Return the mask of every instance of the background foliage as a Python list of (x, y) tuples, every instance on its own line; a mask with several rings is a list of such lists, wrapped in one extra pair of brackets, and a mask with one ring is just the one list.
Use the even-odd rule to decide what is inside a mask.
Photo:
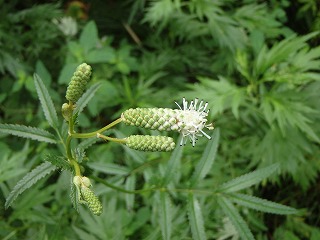
[[(196, 186), (207, 189), (214, 189), (224, 182), (248, 172), (278, 163), (280, 171), (245, 193), (304, 210), (301, 215), (280, 216), (260, 213), (241, 207), (241, 213), (257, 239), (320, 239), (319, 181), (320, 161), (319, 157), (320, 115), (319, 95), (320, 87), (320, 34), (320, 6), (317, 0), (282, 1), (278, 0), (262, 1), (253, 0), (235, 1), (177, 0), (93, 1), (87, 2), (73, 1), (57, 4), (29, 1), (1, 1), (0, 28), (0, 123), (12, 123), (49, 128), (39, 104), (32, 75), (37, 73), (48, 88), (57, 110), (62, 106), (67, 85), (76, 66), (83, 62), (92, 65), (94, 70), (92, 85), (98, 82), (102, 85), (79, 118), (79, 131), (93, 131), (115, 120), (122, 111), (131, 107), (171, 107), (183, 96), (190, 98), (199, 97), (209, 102), (211, 119), (220, 130), (220, 140), (214, 165), (208, 167), (206, 177)], [(5, 239), (159, 239), (203, 239), (201, 233), (211, 239), (238, 239), (238, 235), (227, 216), (215, 206), (229, 207), (228, 200), (218, 202), (206, 197), (199, 197), (172, 192), (173, 198), (160, 192), (134, 195), (121, 193), (95, 182), (95, 191), (103, 201), (104, 211), (102, 217), (92, 216), (84, 207), (77, 214), (69, 200), (70, 176), (66, 173), (50, 175), (24, 193), (8, 210), (4, 210), (5, 198), (23, 175), (42, 162), (48, 154), (56, 153), (57, 149), (45, 143), (31, 142), (1, 133), (0, 180), (0, 236)], [(195, 148), (187, 146), (171, 155), (167, 153), (144, 153), (123, 149), (120, 145), (99, 143), (88, 149), (85, 160), (93, 175), (100, 176), (115, 184), (121, 184), (128, 190), (149, 188), (165, 176), (172, 176), (165, 184), (188, 183), (205, 149), (206, 141), (201, 139)], [(119, 136), (137, 133), (136, 129), (122, 126), (112, 133)], [(171, 218), (171, 225), (158, 225), (158, 218)], [(191, 218), (190, 213), (201, 206), (202, 216)], [(188, 219), (194, 222), (193, 226), (205, 226), (196, 231), (187, 227)], [(179, 159), (173, 167), (171, 158)], [(170, 168), (177, 169), (174, 173), (168, 172)]]

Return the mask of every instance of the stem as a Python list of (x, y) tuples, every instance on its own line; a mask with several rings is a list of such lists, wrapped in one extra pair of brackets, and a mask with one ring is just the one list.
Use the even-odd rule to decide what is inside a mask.
[(106, 126), (96, 131), (88, 133), (78, 133), (70, 132), (70, 130), (69, 129), (70, 135), (73, 138), (87, 138), (96, 137), (98, 133), (101, 133), (109, 129), (122, 121), (121, 117), (120, 119), (119, 117), (118, 119), (114, 121)]
[(133, 190), (129, 190), (119, 187), (108, 182), (98, 177), (94, 176), (90, 176), (90, 178), (107, 186), (113, 189), (124, 193), (133, 194), (139, 194), (147, 192), (156, 191), (169, 192), (173, 192), (192, 193), (204, 194), (213, 195), (218, 193), (211, 191), (199, 189), (177, 189), (179, 188), (171, 189), (163, 187), (155, 187), (147, 189)]
[(126, 139), (122, 139), (114, 138), (103, 135), (99, 133), (97, 133), (97, 137), (103, 139), (107, 141), (111, 141), (119, 143), (126, 143)]
[[(67, 157), (71, 165), (73, 166), (75, 173), (76, 176), (81, 176), (81, 172), (80, 167), (77, 161), (73, 158), (71, 148), (71, 143), (72, 135), (74, 132), (74, 126), (73, 115), (72, 117), (68, 122), (68, 136), (66, 140), (66, 144), (65, 145)], [(69, 104), (70, 108), (73, 108), (73, 106), (72, 102), (69, 101)]]

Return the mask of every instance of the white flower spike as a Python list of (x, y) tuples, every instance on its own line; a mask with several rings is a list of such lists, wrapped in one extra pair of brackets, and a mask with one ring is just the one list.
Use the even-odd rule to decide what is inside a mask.
[(188, 107), (188, 101), (183, 97), (182, 107), (176, 102), (175, 102), (179, 108), (183, 112), (180, 116), (178, 123), (179, 127), (179, 131), (182, 135), (182, 140), (181, 138), (180, 146), (186, 143), (185, 137), (189, 137), (190, 141), (194, 147), (198, 136), (204, 136), (211, 140), (211, 137), (206, 133), (202, 130), (205, 128), (211, 130), (215, 129), (212, 124), (213, 123), (207, 124), (207, 117), (210, 109), (206, 110), (209, 103), (205, 103), (197, 98), (193, 101), (191, 101)]
[(160, 108), (141, 108), (129, 109), (122, 113), (122, 121), (126, 124), (146, 128), (153, 129), (161, 131), (176, 131), (182, 133), (182, 139), (180, 145), (186, 144), (186, 137), (190, 139), (194, 147), (198, 136), (204, 136), (211, 140), (211, 137), (202, 130), (206, 128), (210, 130), (214, 129), (213, 124), (207, 124), (207, 118), (209, 110), (207, 110), (208, 103), (204, 103), (203, 101), (199, 101), (197, 98), (189, 104), (183, 97), (182, 107), (177, 103), (179, 109)]

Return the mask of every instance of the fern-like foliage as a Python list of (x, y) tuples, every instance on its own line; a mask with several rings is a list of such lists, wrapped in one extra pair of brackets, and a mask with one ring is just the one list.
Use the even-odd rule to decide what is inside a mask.
[(56, 144), (57, 143), (55, 139), (54, 135), (45, 130), (33, 127), (21, 125), (13, 124), (0, 124), (0, 132), (2, 133), (14, 135), (19, 137), (28, 138), (34, 140)]
[(52, 172), (56, 170), (56, 166), (55, 166), (48, 162), (45, 162), (38, 166), (22, 178), (16, 185), (10, 193), (6, 199), (5, 206), (5, 208), (8, 208), (15, 200), (18, 196), (26, 190), (31, 187), (35, 184), (40, 180)]

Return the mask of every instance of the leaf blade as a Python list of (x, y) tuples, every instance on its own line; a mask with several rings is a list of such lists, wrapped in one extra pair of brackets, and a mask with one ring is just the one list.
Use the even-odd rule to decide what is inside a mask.
[(197, 165), (194, 173), (191, 179), (190, 185), (193, 186), (207, 175), (210, 170), (213, 163), (214, 162), (218, 146), (219, 141), (220, 133), (219, 129), (216, 129), (211, 137), (212, 137), (212, 141), (209, 141), (200, 160)]
[(79, 99), (76, 104), (75, 112), (81, 113), (88, 103), (90, 101), (102, 84), (101, 82), (98, 82), (94, 84), (79, 98)]
[(193, 194), (190, 194), (188, 200), (188, 209), (189, 223), (190, 225), (193, 238), (193, 239), (198, 240), (203, 240), (207, 239), (206, 237), (203, 218), (200, 206), (198, 201)]
[(238, 232), (242, 239), (253, 240), (254, 240), (254, 237), (251, 232), (248, 226), (244, 220), (241, 216), (238, 211), (230, 201), (226, 198), (222, 196), (221, 195), (218, 199), (218, 203), (220, 207), (221, 207), (223, 211), (228, 217), (235, 228)]
[(6, 199), (5, 206), (6, 209), (14, 202), (19, 195), (36, 183), (41, 179), (53, 171), (56, 170), (56, 166), (55, 166), (48, 162), (45, 162), (38, 166), (22, 178), (16, 185), (10, 193)]
[[(165, 186), (170, 183), (172, 179), (176, 176), (176, 173), (180, 164), (181, 156), (182, 158), (183, 147), (179, 146), (176, 146), (176, 147), (171, 155), (171, 156), (167, 164), (166, 172), (165, 173), (163, 177), (162, 184), (162, 186)], [(179, 138), (178, 143), (180, 140)]]
[(34, 81), (37, 93), (43, 110), (45, 117), (50, 125), (51, 126), (56, 129), (58, 129), (57, 128), (59, 124), (57, 114), (52, 100), (47, 89), (42, 80), (35, 72), (34, 77)]
[(273, 173), (279, 168), (279, 164), (276, 163), (268, 167), (254, 171), (238, 177), (227, 182), (221, 185), (218, 189), (219, 191), (227, 193), (234, 192), (247, 188), (253, 185), (258, 183), (269, 176)]
[(230, 200), (242, 206), (246, 207), (263, 212), (269, 213), (286, 215), (289, 214), (297, 214), (299, 210), (293, 209), (295, 208), (290, 207), (263, 199), (256, 197), (244, 194), (236, 193), (235, 193), (228, 195), (230, 196)]
[(171, 222), (172, 218), (171, 211), (172, 213), (170, 199), (168, 194), (164, 192), (160, 192), (159, 194), (160, 208), (160, 225), (163, 239), (168, 240), (170, 240), (171, 234)]
[(28, 138), (34, 140), (36, 140), (42, 142), (46, 142), (50, 143), (55, 144), (57, 143), (54, 137), (54, 135), (45, 130), (33, 127), (21, 125), (13, 124), (0, 124), (0, 132), (3, 133), (14, 135), (19, 137)]

